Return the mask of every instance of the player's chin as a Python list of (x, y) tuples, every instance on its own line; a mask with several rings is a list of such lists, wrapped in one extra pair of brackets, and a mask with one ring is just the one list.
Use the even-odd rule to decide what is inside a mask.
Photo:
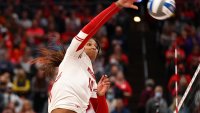
[(92, 52), (89, 56), (91, 60), (91, 61), (95, 61), (95, 60), (97, 56), (97, 55), (93, 53)]

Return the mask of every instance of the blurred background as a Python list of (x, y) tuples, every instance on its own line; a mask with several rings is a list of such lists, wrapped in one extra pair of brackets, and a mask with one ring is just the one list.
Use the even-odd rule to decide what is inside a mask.
[[(162, 21), (156, 20), (149, 16), (146, 6), (148, 1), (144, 0), (137, 3), (139, 10), (125, 9), (122, 10), (105, 24), (98, 32), (95, 37), (99, 42), (103, 51), (99, 56), (94, 64), (97, 81), (103, 73), (109, 75), (111, 82), (111, 86), (106, 96), (109, 105), (110, 113), (172, 113), (175, 108), (175, 82), (178, 81), (178, 94), (179, 100), (183, 95), (200, 61), (200, 0), (176, 0), (176, 13), (172, 18)], [(60, 45), (68, 46), (71, 40), (79, 31), (86, 24), (96, 15), (112, 3), (112, 0), (22, 0), (0, 0), (0, 113), (47, 113), (48, 87), (54, 82), (46, 75), (45, 75), (39, 64), (31, 65), (29, 61), (38, 56), (39, 54), (37, 49), (41, 47), (52, 47), (58, 50)], [(198, 96), (196, 105), (192, 110), (186, 109), (182, 109), (181, 113), (200, 113), (200, 103), (198, 103), (198, 99), (200, 100)], [(174, 52), (175, 46), (177, 47), (178, 59), (178, 75), (174, 75)], [(200, 95), (200, 89), (195, 93), (194, 95)], [(87, 113), (94, 113), (90, 108)]]

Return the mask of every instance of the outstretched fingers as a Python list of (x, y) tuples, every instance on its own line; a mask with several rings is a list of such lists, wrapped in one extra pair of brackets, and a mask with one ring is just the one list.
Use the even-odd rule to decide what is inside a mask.
[(109, 85), (110, 83), (110, 81), (107, 75), (103, 75), (100, 80), (99, 83), (102, 83), (104, 85)]
[(102, 83), (103, 79), (104, 81), (105, 76), (104, 74), (99, 81), (99, 83)]
[(138, 6), (132, 4), (130, 7), (131, 8), (137, 10), (138, 10)]

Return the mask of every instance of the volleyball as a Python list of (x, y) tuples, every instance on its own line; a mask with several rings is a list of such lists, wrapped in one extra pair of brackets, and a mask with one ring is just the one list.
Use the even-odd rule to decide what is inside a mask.
[(148, 12), (150, 15), (151, 16), (156, 19), (161, 20), (163, 20), (169, 18), (173, 15), (174, 15), (175, 9), (175, 1), (173, 0), (149, 0), (147, 6)]

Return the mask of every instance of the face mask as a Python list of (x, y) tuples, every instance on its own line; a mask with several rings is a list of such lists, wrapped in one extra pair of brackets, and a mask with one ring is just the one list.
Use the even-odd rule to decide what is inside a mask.
[(162, 93), (158, 92), (156, 92), (155, 95), (156, 98), (161, 98), (162, 97)]
[(108, 91), (106, 96), (109, 101), (112, 101), (114, 98), (114, 94), (110, 91)]
[(117, 64), (118, 63), (116, 59), (112, 58), (110, 60), (110, 64)]

